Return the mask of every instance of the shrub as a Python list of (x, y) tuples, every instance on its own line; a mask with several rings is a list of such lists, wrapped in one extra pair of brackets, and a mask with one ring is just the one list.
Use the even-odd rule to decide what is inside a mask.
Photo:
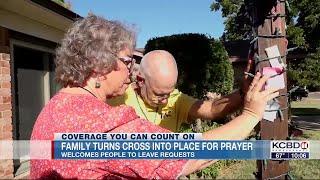
[(227, 53), (220, 41), (211, 40), (203, 34), (198, 34), (191, 33), (187, 34), (181, 34), (150, 39), (145, 46), (145, 53), (158, 49), (166, 50), (174, 56), (177, 62), (179, 73), (177, 88), (181, 91), (187, 94), (201, 99), (208, 91), (223, 94), (227, 94), (231, 92), (233, 85), (233, 71), (232, 66), (228, 59)]

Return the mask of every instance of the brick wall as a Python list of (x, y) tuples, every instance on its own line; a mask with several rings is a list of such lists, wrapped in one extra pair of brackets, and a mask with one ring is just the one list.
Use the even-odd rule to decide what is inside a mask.
[[(12, 140), (13, 134), (12, 118), (11, 89), (10, 63), (10, 56), (8, 44), (8, 35), (6, 29), (0, 27), (0, 140)], [(1, 160), (0, 158), (0, 179), (6, 179), (13, 178), (13, 159)]]

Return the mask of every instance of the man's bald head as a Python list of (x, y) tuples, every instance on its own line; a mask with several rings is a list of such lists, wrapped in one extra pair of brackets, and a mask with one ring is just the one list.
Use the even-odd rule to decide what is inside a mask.
[(177, 81), (178, 73), (176, 62), (174, 58), (169, 52), (162, 50), (155, 50), (146, 54), (142, 59), (140, 65), (140, 70), (146, 80), (152, 81), (157, 87), (174, 87)]

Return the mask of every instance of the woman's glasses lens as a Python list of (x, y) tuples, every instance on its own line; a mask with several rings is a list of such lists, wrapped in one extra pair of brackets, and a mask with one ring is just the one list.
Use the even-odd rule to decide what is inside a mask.
[(118, 59), (123, 62), (127, 67), (130, 73), (131, 71), (132, 73), (134, 62), (135, 64), (135, 61), (133, 57), (122, 57)]

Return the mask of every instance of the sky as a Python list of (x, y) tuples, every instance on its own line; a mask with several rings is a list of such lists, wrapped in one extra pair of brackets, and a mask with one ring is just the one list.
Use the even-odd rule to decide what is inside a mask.
[(134, 25), (137, 33), (137, 48), (144, 48), (147, 41), (151, 38), (183, 33), (199, 33), (206, 34), (211, 37), (218, 38), (222, 35), (224, 29), (223, 20), (221, 16), (221, 12), (213, 12), (210, 10), (210, 6), (213, 0), (89, 0), (68, 0), (71, 4), (71, 10), (82, 16), (86, 16), (90, 12), (110, 20), (117, 20), (129, 25)]

